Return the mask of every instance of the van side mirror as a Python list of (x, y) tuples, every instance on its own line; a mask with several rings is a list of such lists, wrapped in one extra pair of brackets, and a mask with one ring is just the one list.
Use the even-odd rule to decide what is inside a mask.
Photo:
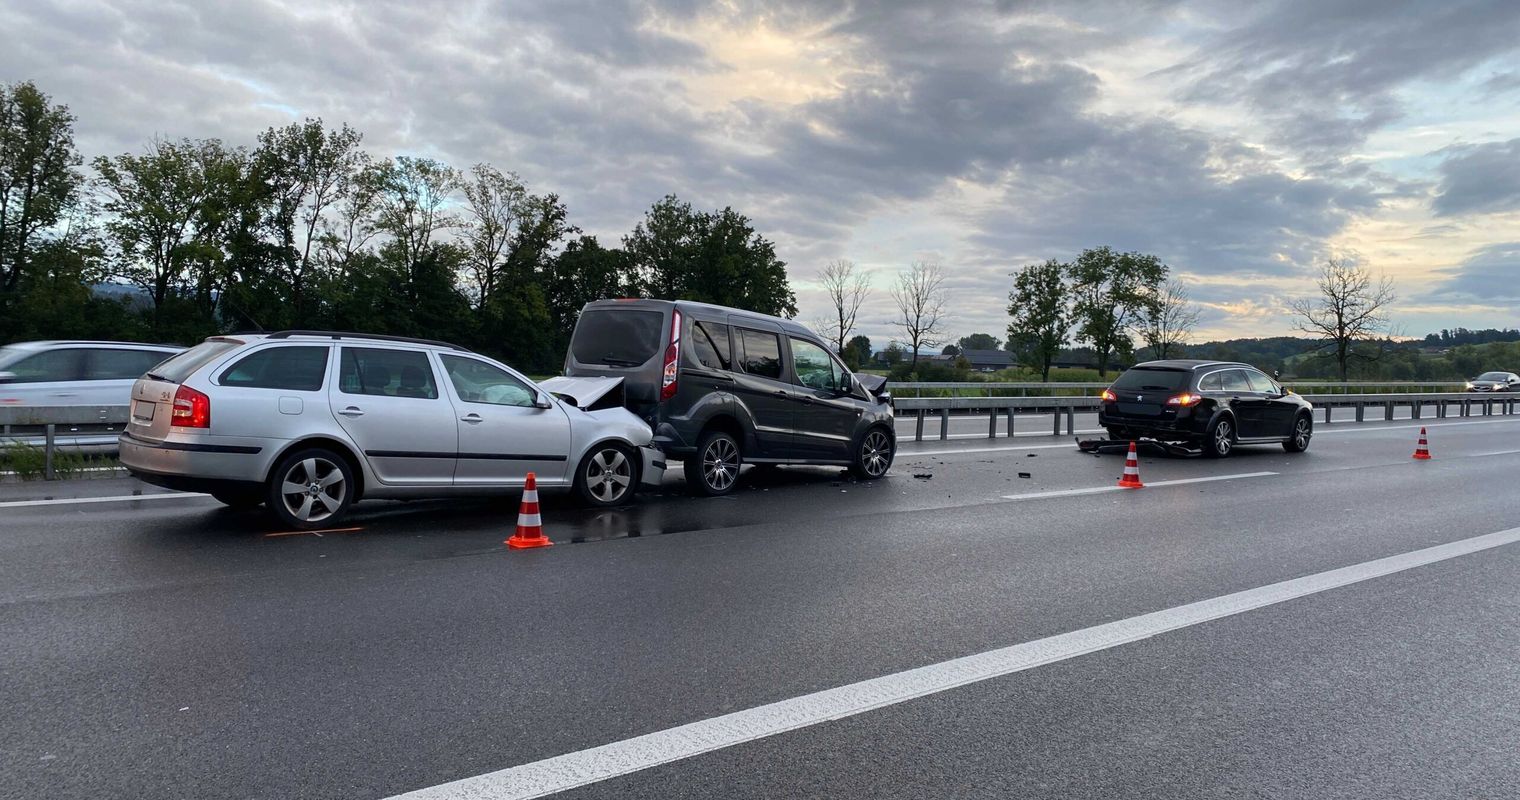
[(1281, 380), (1281, 371), (1276, 369), (1273, 372), (1273, 378), (1277, 380)]

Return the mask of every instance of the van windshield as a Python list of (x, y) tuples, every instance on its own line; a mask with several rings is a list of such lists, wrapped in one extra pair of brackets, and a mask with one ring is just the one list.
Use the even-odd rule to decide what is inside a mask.
[(590, 310), (581, 314), (573, 335), (571, 350), (576, 362), (619, 367), (633, 367), (642, 365), (657, 355), (660, 349), (664, 314), (659, 311), (629, 309)]

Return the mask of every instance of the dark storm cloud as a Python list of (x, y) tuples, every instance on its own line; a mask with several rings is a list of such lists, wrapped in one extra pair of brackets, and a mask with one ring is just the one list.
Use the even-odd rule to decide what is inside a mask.
[(1446, 217), (1474, 213), (1502, 212), (1520, 209), (1520, 139), (1451, 148), (1446, 151), (1447, 156), (1438, 169), (1441, 179), (1432, 205), (1437, 215)]
[(1478, 304), (1502, 304), (1509, 306), (1520, 301), (1520, 242), (1506, 242), (1486, 246), (1472, 253), (1459, 266), (1437, 271), (1446, 276), (1422, 300), (1429, 302), (1464, 302)]
[(1220, 103), (1246, 101), (1265, 120), (1273, 124), (1280, 142), (1305, 151), (1341, 152), (1362, 142), (1369, 133), (1401, 116), (1402, 109), (1393, 92), (1413, 80), (1450, 80), (1500, 54), (1513, 53), (1520, 38), (1520, 4), (1509, 0), (1457, 0), (1435, 3), (1424, 0), (1290, 0), (1272, 4), (1215, 3), (1212, 7), (1223, 31), (1203, 41), (1197, 57), (1174, 70), (1195, 77), (1186, 99)]

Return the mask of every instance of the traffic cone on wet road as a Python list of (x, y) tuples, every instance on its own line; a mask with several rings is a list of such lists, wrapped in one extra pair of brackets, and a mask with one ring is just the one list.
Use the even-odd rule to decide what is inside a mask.
[(1129, 448), (1123, 474), (1118, 483), (1118, 487), (1136, 489), (1145, 487), (1139, 477), (1136, 442), (1132, 441)]
[(1428, 448), (1426, 428), (1421, 427), (1416, 450), (1411, 458), (1419, 460), (1430, 460), (1432, 457)]
[(527, 475), (515, 533), (504, 542), (509, 548), (518, 549), (545, 547), (554, 544), (543, 534), (536, 483), (536, 475), (530, 471)]

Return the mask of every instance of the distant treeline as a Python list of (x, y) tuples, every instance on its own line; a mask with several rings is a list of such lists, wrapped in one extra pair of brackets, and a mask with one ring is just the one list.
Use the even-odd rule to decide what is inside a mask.
[[(45, 338), (92, 338), (191, 343), (216, 332), (307, 327), (419, 336), (455, 341), (538, 372), (558, 368), (576, 315), (586, 302), (608, 296), (652, 296), (693, 299), (789, 316), (797, 312), (784, 264), (745, 216), (730, 208), (706, 212), (667, 195), (614, 247), (577, 229), (564, 202), (554, 192), (533, 192), (516, 175), (482, 163), (463, 169), (426, 157), (377, 157), (362, 149), (360, 132), (310, 119), (259, 133), (252, 148), (212, 139), (159, 139), (138, 152), (92, 159), (88, 171), (74, 144), (74, 116), (28, 82), (0, 86), (0, 342)], [(135, 287), (133, 291), (97, 291), (115, 285)]]

